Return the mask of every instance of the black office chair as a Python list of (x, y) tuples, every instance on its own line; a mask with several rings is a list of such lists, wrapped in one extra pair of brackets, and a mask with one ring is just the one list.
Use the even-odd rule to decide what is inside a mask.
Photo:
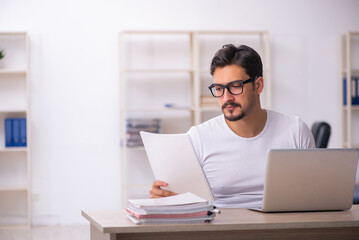
[(331, 132), (331, 128), (329, 124), (325, 122), (321, 121), (320, 122), (316, 122), (313, 124), (311, 129), (315, 142), (317, 148), (327, 148), (328, 143)]

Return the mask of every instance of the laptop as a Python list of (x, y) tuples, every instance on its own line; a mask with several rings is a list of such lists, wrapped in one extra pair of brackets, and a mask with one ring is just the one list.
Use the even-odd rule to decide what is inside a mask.
[(358, 149), (272, 149), (268, 151), (265, 182), (264, 186), (263, 203), (261, 207), (250, 209), (265, 212), (280, 212), (303, 211), (319, 211), (346, 210), (351, 208), (353, 201), (353, 196), (356, 177), (358, 158)]

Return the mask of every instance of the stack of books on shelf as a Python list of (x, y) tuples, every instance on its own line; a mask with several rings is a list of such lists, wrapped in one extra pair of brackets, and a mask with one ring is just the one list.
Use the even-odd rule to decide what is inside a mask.
[(200, 103), (201, 107), (218, 107), (218, 102), (216, 98), (212, 96), (201, 96), (201, 98)]
[(136, 224), (170, 224), (193, 223), (204, 223), (213, 221), (217, 213), (219, 212), (212, 203), (192, 193), (188, 192), (183, 194), (167, 197), (151, 199), (142, 199), (130, 200), (127, 208), (126, 209), (128, 218)]
[(5, 130), (5, 146), (8, 147), (26, 147), (27, 145), (27, 139), (26, 122), (26, 118), (7, 118), (4, 120)]
[(155, 133), (160, 133), (161, 131), (161, 120), (159, 119), (127, 119), (126, 126), (126, 134), (127, 146), (130, 147), (134, 147), (143, 146), (143, 143), (140, 135), (140, 131), (143, 131)]
[[(351, 84), (351, 93), (352, 105), (359, 105), (359, 77), (352, 77)], [(347, 82), (345, 77), (343, 80), (343, 97), (344, 97), (343, 101), (344, 105), (347, 105)]]

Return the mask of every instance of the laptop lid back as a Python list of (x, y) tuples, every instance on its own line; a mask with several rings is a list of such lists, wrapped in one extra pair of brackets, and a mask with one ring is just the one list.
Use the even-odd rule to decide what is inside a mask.
[(267, 212), (296, 211), (312, 211), (343, 210), (348, 209), (352, 206), (358, 158), (358, 149), (273, 149), (268, 151), (268, 156), (266, 178), (264, 188), (263, 204), (262, 211)]

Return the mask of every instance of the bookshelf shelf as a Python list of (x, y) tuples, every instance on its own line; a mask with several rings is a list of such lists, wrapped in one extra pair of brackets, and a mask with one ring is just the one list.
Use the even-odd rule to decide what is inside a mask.
[(1, 192), (14, 191), (28, 191), (27, 186), (0, 186), (0, 190)]
[(26, 147), (9, 147), (7, 148), (0, 148), (0, 152), (27, 152), (28, 150), (28, 148)]
[[(148, 198), (148, 187), (143, 192), (135, 186), (148, 186), (152, 185), (153, 175), (143, 147), (127, 147), (127, 120), (133, 118), (153, 119), (157, 118), (161, 119), (161, 133), (183, 133), (188, 131), (191, 126), (199, 124), (221, 113), (217, 100), (211, 97), (208, 88), (213, 81), (209, 71), (211, 60), (216, 51), (225, 44), (232, 43), (236, 45), (246, 44), (256, 49), (262, 57), (264, 69), (264, 75), (266, 82), (266, 91), (262, 100), (264, 108), (270, 108), (270, 71), (269, 40), (268, 33), (260, 31), (124, 31), (119, 34), (119, 67), (120, 105), (119, 109), (120, 115), (121, 147), (122, 205), (126, 205), (128, 199), (132, 196), (143, 198)], [(143, 182), (139, 184), (132, 184), (139, 179)], [(164, 107), (171, 103), (175, 107)]]
[(349, 108), (351, 112), (352, 111), (358, 111), (359, 109), (359, 105), (352, 105), (352, 106), (348, 108), (347, 106), (343, 106), (343, 110), (347, 111)]
[(22, 70), (10, 69), (0, 69), (0, 73), (1, 75), (14, 74), (25, 75), (27, 74), (26, 70)]
[[(359, 74), (359, 69), (358, 68), (356, 69), (351, 69), (349, 72), (353, 74)], [(342, 69), (342, 71), (345, 75), (348, 71), (347, 69)]]
[(218, 106), (214, 106), (212, 107), (201, 107), (200, 110), (202, 112), (220, 112), (219, 108)]
[(167, 107), (169, 108), (164, 107), (162, 108), (130, 108), (121, 110), (121, 112), (163, 112), (180, 111), (194, 111), (194, 109), (193, 108), (185, 107)]
[(27, 114), (28, 112), (28, 110), (24, 109), (0, 109), (0, 114)]
[(15, 31), (17, 32), (11, 31), (7, 31), (9, 32), (0, 32), (0, 35), (7, 36), (18, 36), (22, 37), (28, 33), (24, 32), (19, 32)]
[(191, 73), (194, 71), (190, 69), (125, 69), (121, 71), (123, 72), (121, 73), (172, 73), (170, 72), (176, 73), (180, 72), (187, 73)]
[(23, 106), (19, 107), (18, 105), (23, 105), (26, 103), (17, 104), (17, 106), (11, 105), (15, 108), (11, 109), (5, 106), (7, 104), (1, 103), (0, 104), (0, 115), (13, 116), (24, 116), (29, 114), (29, 111), (25, 108), (28, 106), (21, 107)]
[[(5, 54), (4, 58), (0, 60), (0, 177), (0, 219), (0, 227), (7, 226), (19, 227), (31, 225), (31, 211), (30, 192), (31, 186), (30, 181), (31, 177), (30, 146), (30, 126), (29, 121), (30, 117), (30, 85), (28, 77), (29, 65), (29, 43), (27, 32), (0, 32), (0, 45)], [(5, 140), (5, 119), (26, 118), (26, 123), (21, 126), (25, 126), (26, 143), (26, 147), (6, 147)], [(9, 129), (13, 131), (18, 128), (13, 125)]]

